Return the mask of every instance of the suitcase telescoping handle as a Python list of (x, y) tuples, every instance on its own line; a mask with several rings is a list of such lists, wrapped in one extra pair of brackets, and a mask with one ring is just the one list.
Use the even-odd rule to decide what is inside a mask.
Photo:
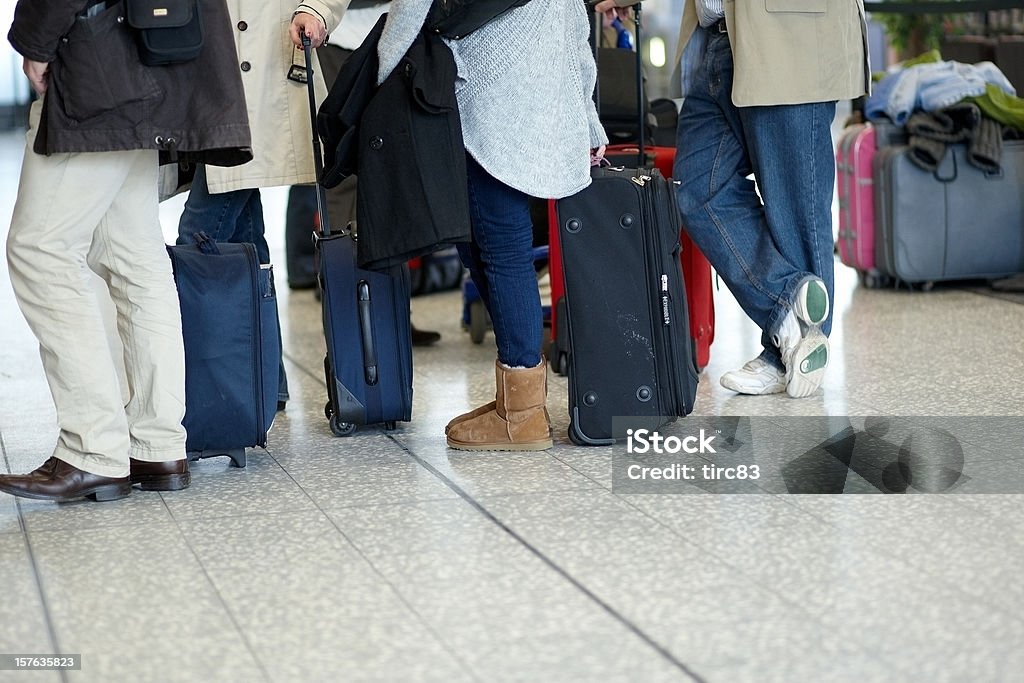
[(301, 40), (304, 52), (306, 75), (306, 82), (308, 94), (316, 181), (316, 190), (317, 208), (320, 219), (320, 229), (323, 236), (328, 236), (332, 233), (322, 183), (324, 165), (323, 160), (322, 147), (316, 124), (317, 112), (314, 83), (314, 76), (311, 41), (308, 36), (302, 33)]
[[(646, 166), (647, 162), (645, 149), (646, 117), (646, 105), (644, 91), (642, 61), (642, 2), (637, 2), (633, 7), (635, 28), (636, 78), (637, 87), (638, 135), (638, 169)], [(591, 30), (590, 40), (596, 66), (598, 62), (600, 36), (603, 29), (603, 22), (597, 20), (597, 16), (592, 7), (599, 0), (585, 0), (590, 18)], [(594, 96), (595, 104), (600, 114), (599, 78), (595, 83)]]

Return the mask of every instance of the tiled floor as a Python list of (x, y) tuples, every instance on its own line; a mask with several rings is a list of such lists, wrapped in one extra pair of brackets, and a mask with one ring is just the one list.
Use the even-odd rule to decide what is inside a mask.
[[(415, 420), (392, 434), (365, 428), (349, 439), (333, 438), (323, 417), (322, 338), (319, 308), (310, 291), (281, 295), (285, 351), (294, 397), (275, 425), (267, 451), (252, 451), (245, 470), (211, 459), (196, 465), (192, 488), (175, 494), (139, 493), (117, 503), (52, 505), (0, 496), (0, 653), (82, 653), (81, 672), (0, 673), (0, 681), (462, 681), (931, 681), (1020, 681), (1024, 665), (1024, 501), (1019, 495), (622, 495), (612, 492), (609, 450), (574, 447), (567, 439), (566, 380), (552, 375), (549, 405), (559, 439), (550, 453), (472, 454), (446, 450), (441, 427), (453, 415), (491, 398), (493, 346), (472, 344), (459, 326), (460, 296), (449, 293), (414, 299), (414, 320), (445, 335), (438, 346), (415, 351)], [(701, 415), (801, 416), (806, 415), (1024, 415), (1024, 306), (952, 287), (924, 293), (864, 290), (840, 267), (831, 365), (825, 392), (808, 400), (738, 397), (718, 387), (718, 376), (754, 355), (757, 335), (724, 288), (716, 293), (718, 324), (711, 364), (703, 374), (696, 411)], [(31, 335), (16, 307), (4, 268), (0, 281), (0, 442), (4, 470), (27, 471), (48, 456), (54, 436), (54, 414)], [(21, 153), (20, 135), (0, 135), (0, 227), (9, 222)], [(284, 191), (265, 192), (271, 246), (281, 256)], [(1024, 444), (1010, 441), (992, 463), (1010, 481), (1020, 481)], [(180, 200), (164, 205), (165, 226), (171, 234)]]

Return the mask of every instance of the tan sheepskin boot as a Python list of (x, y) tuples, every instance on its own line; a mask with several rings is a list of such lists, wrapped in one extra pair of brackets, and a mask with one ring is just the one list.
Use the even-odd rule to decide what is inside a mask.
[(455, 425), (496, 409), (497, 401), (495, 400), (466, 413), (460, 415), (454, 418), (446, 425), (445, 430), (446, 435), (450, 432), (451, 428)]
[(509, 368), (496, 361), (496, 401), (452, 420), (446, 429), (448, 445), (454, 449), (481, 451), (521, 451), (544, 450), (552, 447), (549, 417), (546, 408), (547, 379), (546, 365), (543, 360), (534, 368)]

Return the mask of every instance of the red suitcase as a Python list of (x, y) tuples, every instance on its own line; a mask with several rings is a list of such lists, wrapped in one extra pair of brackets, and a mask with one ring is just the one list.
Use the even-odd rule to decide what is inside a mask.
[[(683, 229), (681, 235), (681, 263), (686, 289), (690, 327), (698, 370), (706, 367), (710, 359), (710, 347), (714, 337), (714, 305), (710, 264), (689, 238)], [(551, 339), (547, 355), (556, 373), (566, 374), (568, 349), (559, 346), (559, 338), (565, 339), (564, 323), (559, 323), (561, 310), (559, 303), (564, 295), (564, 288), (555, 204), (553, 200), (549, 204), (549, 266), (551, 297)], [(646, 164), (652, 164), (659, 169), (666, 178), (671, 178), (675, 149), (670, 147), (645, 147)], [(636, 146), (616, 145), (608, 148), (606, 158), (614, 165), (637, 166), (639, 151)]]

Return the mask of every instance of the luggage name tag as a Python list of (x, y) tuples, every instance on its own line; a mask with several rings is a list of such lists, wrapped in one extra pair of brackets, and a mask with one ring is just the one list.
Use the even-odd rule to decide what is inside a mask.
[(307, 84), (307, 72), (303, 50), (297, 47), (293, 49), (293, 59), (286, 76), (288, 80), (302, 84)]

